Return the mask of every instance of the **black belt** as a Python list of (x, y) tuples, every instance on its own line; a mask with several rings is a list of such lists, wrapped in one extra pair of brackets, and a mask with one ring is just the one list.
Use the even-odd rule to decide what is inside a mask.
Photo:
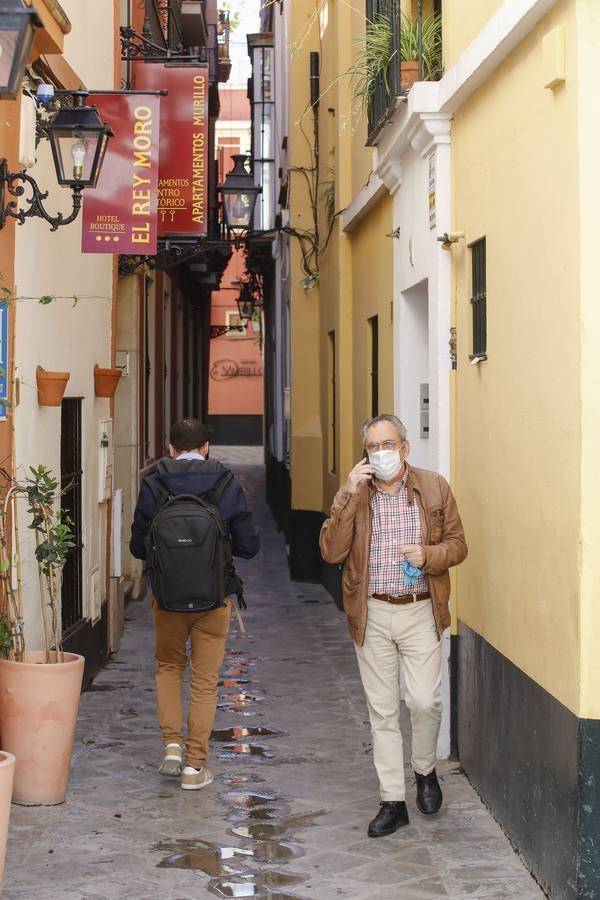
[(374, 593), (371, 596), (376, 599), (384, 601), (392, 604), (401, 605), (412, 603), (430, 598), (430, 595), (427, 591), (422, 593), (410, 593), (396, 596), (385, 593), (382, 594)]

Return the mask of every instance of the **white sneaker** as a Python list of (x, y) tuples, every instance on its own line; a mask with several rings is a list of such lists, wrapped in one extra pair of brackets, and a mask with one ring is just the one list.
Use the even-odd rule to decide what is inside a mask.
[(213, 774), (208, 768), (204, 766), (199, 769), (194, 768), (190, 766), (186, 766), (182, 771), (181, 776), (181, 788), (185, 790), (196, 790), (207, 786), (213, 782), (214, 778)]
[(181, 773), (183, 762), (183, 757), (184, 747), (177, 743), (170, 743), (165, 746), (164, 751), (163, 759), (158, 772), (163, 776), (178, 777)]

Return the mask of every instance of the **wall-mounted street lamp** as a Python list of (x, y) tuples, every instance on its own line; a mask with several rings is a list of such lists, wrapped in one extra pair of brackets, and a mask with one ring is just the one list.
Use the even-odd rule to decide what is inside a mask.
[(0, 99), (15, 99), (21, 85), (36, 29), (43, 25), (35, 9), (25, 6), (22, 0), (0, 0)]
[(237, 303), (239, 315), (242, 321), (247, 321), (252, 318), (255, 306), (255, 301), (251, 291), (247, 284), (243, 284)]
[(234, 162), (234, 167), (227, 175), (224, 182), (219, 188), (222, 198), (223, 204), (224, 224), (229, 231), (245, 231), (250, 229), (257, 199), (262, 189), (254, 183), (253, 175), (246, 168), (247, 154), (233, 154), (232, 158)]
[[(81, 207), (83, 189), (96, 186), (109, 139), (113, 134), (109, 124), (102, 122), (95, 106), (85, 106), (86, 91), (73, 92), (74, 106), (60, 109), (43, 127), (44, 134), (49, 138), (58, 182), (61, 186), (72, 187), (73, 210), (66, 218), (61, 212), (55, 216), (49, 215), (42, 204), (49, 193), (41, 191), (34, 178), (23, 172), (9, 173), (6, 158), (0, 159), (0, 230), (6, 223), (7, 218), (13, 217), (22, 225), (26, 218), (41, 217), (50, 224), (51, 230), (55, 230), (60, 226), (70, 224), (77, 216)], [(25, 192), (24, 183), (31, 188), (31, 196), (26, 198), (29, 205), (26, 209), (18, 210), (18, 201), (12, 200), (5, 204), (5, 190), (13, 197), (21, 197)]]

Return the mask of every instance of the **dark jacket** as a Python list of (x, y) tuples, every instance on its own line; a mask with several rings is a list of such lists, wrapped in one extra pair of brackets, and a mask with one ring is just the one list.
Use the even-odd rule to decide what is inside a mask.
[[(142, 481), (131, 530), (130, 551), (134, 557), (145, 561), (145, 539), (156, 510), (156, 501), (146, 478), (155, 473), (163, 486), (172, 495), (185, 494), (198, 495), (212, 489), (220, 478), (228, 469), (218, 461), (194, 459), (174, 459), (166, 457), (144, 470)], [(233, 477), (217, 504), (230, 530), (232, 552), (234, 556), (250, 559), (259, 551), (259, 538), (254, 525), (252, 514), (247, 508), (245, 495), (240, 484)]]

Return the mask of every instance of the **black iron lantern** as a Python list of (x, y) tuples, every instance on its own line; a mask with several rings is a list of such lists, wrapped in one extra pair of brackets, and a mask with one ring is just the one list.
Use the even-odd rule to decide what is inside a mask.
[[(109, 138), (114, 134), (108, 123), (102, 122), (96, 108), (84, 105), (87, 92), (73, 92), (74, 106), (60, 109), (42, 129), (50, 140), (58, 183), (72, 189), (72, 210), (66, 217), (61, 213), (51, 216), (43, 204), (49, 193), (41, 190), (34, 178), (24, 171), (10, 172), (6, 158), (0, 158), (0, 230), (4, 227), (8, 219), (15, 219), (22, 225), (27, 218), (39, 217), (47, 221), (52, 230), (71, 223), (77, 218), (81, 207), (83, 188), (96, 186)], [(17, 199), (7, 200), (6, 194), (15, 198), (22, 198), (20, 205)], [(31, 192), (29, 196), (24, 196), (27, 186)]]
[(251, 319), (254, 311), (254, 299), (247, 285), (244, 285), (237, 300), (238, 311), (241, 321), (247, 321)]
[(95, 187), (99, 176), (109, 137), (114, 135), (108, 123), (103, 123), (95, 106), (85, 106), (85, 99), (87, 95), (84, 91), (74, 93), (75, 105), (71, 107), (61, 108), (47, 125), (46, 129), (51, 145), (58, 182), (62, 186), (69, 186), (75, 188)]
[(245, 163), (248, 157), (244, 154), (233, 154), (232, 158), (234, 162), (234, 168), (228, 173), (220, 190), (223, 202), (224, 220), (226, 227), (231, 230), (247, 230), (251, 227), (254, 210), (258, 196), (261, 191), (260, 187), (254, 184), (254, 177), (246, 168)]
[(36, 30), (42, 23), (35, 9), (25, 6), (21, 0), (0, 0), (0, 99), (14, 99), (19, 91)]

